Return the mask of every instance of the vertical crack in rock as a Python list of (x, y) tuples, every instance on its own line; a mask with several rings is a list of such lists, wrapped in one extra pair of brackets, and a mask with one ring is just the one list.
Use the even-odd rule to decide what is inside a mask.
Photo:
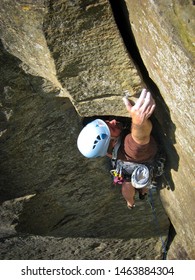
[[(155, 111), (156, 132), (162, 144), (165, 148), (167, 155), (167, 167), (165, 178), (167, 187), (161, 193), (161, 197), (166, 210), (172, 222), (177, 233), (171, 245), (172, 253), (171, 257), (182, 259), (194, 258), (195, 254), (195, 248), (190, 248), (194, 241), (194, 233), (195, 225), (193, 216), (189, 210), (195, 198), (194, 184), (195, 180), (193, 172), (194, 166), (194, 147), (191, 140), (194, 138), (194, 122), (193, 118), (194, 114), (194, 75), (194, 32), (195, 28), (194, 15), (195, 10), (193, 1), (134, 1), (128, 0), (114, 1), (110, 0), (114, 15), (124, 40), (126, 46), (139, 69), (147, 86), (152, 92), (155, 98), (158, 110)], [(135, 44), (133, 45), (129, 43), (133, 36)], [(184, 220), (186, 225), (184, 232), (183, 226)], [(184, 246), (178, 245), (182, 242)]]
[[(163, 107), (164, 112), (168, 115), (167, 117), (168, 121), (165, 121), (170, 125), (174, 127), (171, 120), (169, 110), (163, 99), (157, 86), (154, 82), (150, 77), (146, 67), (143, 61), (133, 33), (132, 30), (131, 24), (133, 24), (130, 17), (125, 0), (113, 1), (115, 0), (110, 0), (110, 2), (115, 20), (128, 52), (133, 60), (145, 83), (148, 89), (152, 92), (157, 104), (157, 107)], [(165, 126), (159, 124), (158, 119), (158, 113), (157, 116), (152, 118), (153, 124), (153, 130), (152, 132), (160, 144), (165, 147), (164, 150), (171, 150), (173, 154), (175, 154), (174, 158), (178, 158), (177, 154), (171, 142), (166, 140), (169, 138), (164, 136), (163, 129), (167, 130)], [(164, 177), (164, 184), (169, 188), (174, 189), (174, 183), (169, 172), (172, 167), (169, 162), (169, 166), (167, 165), (166, 177)], [(174, 226), (170, 223), (170, 227), (174, 230), (170, 230), (167, 244), (170, 246), (170, 244), (174, 238), (175, 234)]]

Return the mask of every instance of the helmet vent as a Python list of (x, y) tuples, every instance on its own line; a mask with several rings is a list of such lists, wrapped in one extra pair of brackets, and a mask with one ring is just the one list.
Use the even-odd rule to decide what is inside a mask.
[(107, 134), (101, 134), (101, 139), (103, 139), (107, 138)]
[(92, 149), (95, 149), (97, 143), (101, 140), (105, 139), (107, 136), (107, 134), (100, 134), (102, 135), (98, 135), (96, 138), (96, 139), (93, 144), (94, 144)]

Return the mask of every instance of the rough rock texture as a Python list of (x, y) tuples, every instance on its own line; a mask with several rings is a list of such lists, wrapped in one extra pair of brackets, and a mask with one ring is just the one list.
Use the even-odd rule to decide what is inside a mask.
[[(1, 150), (0, 164), (1, 176), (0, 190), (1, 188), (0, 227), (1, 241), (0, 246), (1, 258), (10, 259), (51, 258), (55, 259), (112, 258), (116, 259), (121, 258), (161, 258), (161, 244), (150, 205), (147, 201), (137, 203), (137, 207), (132, 214), (126, 207), (120, 193), (120, 189), (111, 187), (108, 164), (103, 158), (98, 161), (84, 159), (79, 153), (76, 146), (76, 138), (81, 128), (81, 120), (67, 98), (54, 97), (54, 92), (49, 92), (42, 79), (27, 75), (18, 67), (18, 60), (2, 50), (1, 55), (2, 70), (1, 75), (1, 112), (4, 117), (2, 123), (3, 128), (0, 142)], [(165, 239), (169, 223), (159, 200), (158, 195), (154, 193), (155, 204), (160, 225), (160, 232)], [(58, 239), (52, 238), (30, 237), (26, 234), (33, 235), (54, 236)], [(141, 247), (136, 254), (135, 247)], [(30, 252), (25, 255), (23, 251)], [(148, 246), (148, 251), (144, 250)], [(65, 249), (69, 243), (69, 247)]]
[(174, 248), (170, 254), (169, 258), (190, 258), (195, 259), (195, 238), (194, 234), (195, 230), (195, 221), (194, 217), (195, 211), (193, 206), (195, 198), (195, 179), (194, 175), (195, 163), (194, 156), (195, 152), (193, 139), (195, 138), (194, 127), (194, 54), (195, 48), (194, 44), (195, 34), (195, 8), (194, 1), (187, 0), (183, 1), (140, 1), (126, 0), (127, 7), (129, 12), (129, 19), (135, 39), (140, 53), (149, 74), (152, 79), (156, 84), (167, 105), (168, 112), (160, 109), (160, 106), (157, 114), (158, 120), (164, 131), (164, 135), (169, 137), (169, 142), (167, 142), (167, 137), (164, 137), (165, 146), (168, 154), (172, 180), (171, 186), (171, 190), (164, 189), (161, 193), (165, 208), (177, 233), (177, 236), (172, 244)]
[(61, 87), (57, 79), (56, 74), (55, 65), (48, 48), (44, 33), (42, 28), (45, 11), (44, 0), (26, 1), (7, 1), (3, 0), (0, 5), (1, 11), (0, 15), (1, 31), (1, 38), (5, 48), (11, 53), (12, 53), (21, 60), (21, 65), (26, 72), (30, 72), (31, 74), (46, 78), (48, 80), (58, 87)]
[[(84, 159), (77, 150), (76, 143), (77, 136), (82, 126), (81, 119), (68, 99), (63, 96), (68, 90), (74, 104), (78, 104), (77, 110), (88, 115), (100, 113), (114, 113), (119, 99), (111, 95), (116, 83), (122, 92), (124, 80), (128, 85), (128, 89), (136, 91), (141, 85), (141, 79), (131, 60), (129, 60), (113, 18), (110, 7), (106, 1), (89, 1), (53, 1), (48, 2), (47, 10), (45, 18), (40, 13), (38, 25), (44, 20), (44, 30), (51, 52), (51, 56), (43, 55), (49, 52), (46, 44), (41, 50), (41, 57), (43, 61), (39, 61), (40, 53), (36, 46), (36, 42), (43, 38), (42, 28), (34, 29), (32, 22), (38, 18), (36, 12), (44, 9), (42, 1), (29, 1), (24, 5), (17, 1), (2, 1), (3, 12), (1, 16), (3, 25), (1, 31), (2, 41), (0, 57), (1, 61), (1, 139), (0, 143), (1, 155), (0, 159), (1, 181), (0, 187), (1, 193), (0, 231), (1, 237), (0, 250), (2, 259), (61, 259), (88, 259), (92, 258), (101, 259), (149, 259), (162, 258), (162, 245), (160, 236), (166, 239), (169, 226), (169, 222), (160, 201), (158, 192), (152, 193), (156, 209), (155, 214), (159, 222), (157, 228), (149, 201), (137, 201), (137, 208), (131, 213), (126, 207), (120, 192), (120, 188), (111, 186), (111, 179), (109, 175), (109, 165), (107, 159), (90, 160)], [(18, 32), (17, 41), (13, 32), (9, 37), (4, 29), (15, 30), (21, 26), (25, 26), (25, 32)], [(51, 74), (47, 75), (47, 69), (51, 69), (51, 65), (56, 65), (57, 75), (56, 80)], [(71, 66), (76, 59), (85, 57), (83, 62), (79, 64), (79, 72)], [(95, 99), (96, 95), (101, 112), (90, 105), (89, 99)], [(97, 17), (95, 25), (89, 23), (95, 15), (91, 9), (98, 10), (101, 17)], [(35, 42), (29, 47), (28, 43), (31, 30), (36, 34)], [(74, 48), (75, 38), (80, 38), (84, 45), (83, 48)], [(74, 17), (80, 19), (83, 27), (75, 31), (73, 24), (77, 25), (77, 20), (73, 21)], [(104, 83), (100, 78), (101, 74), (105, 75), (110, 83)], [(102, 37), (101, 45), (96, 39), (98, 30), (102, 30), (98, 36)], [(17, 14), (21, 25), (18, 25), (12, 13)], [(105, 41), (107, 37), (111, 36), (112, 46)], [(113, 100), (110, 110), (106, 109), (109, 100)], [(58, 79), (65, 88), (55, 86)], [(91, 70), (93, 74), (88, 81), (84, 82)], [(120, 59), (116, 61), (116, 51), (121, 53)], [(79, 105), (79, 98), (84, 100), (88, 96), (88, 100)], [(108, 97), (103, 93), (102, 98), (98, 96), (107, 90)], [(131, 81), (129, 77), (135, 77), (136, 81)], [(98, 88), (94, 81), (100, 81)], [(117, 95), (121, 98), (121, 92), (117, 91)], [(91, 39), (85, 44), (88, 35)], [(97, 88), (101, 89), (100, 93), (95, 92)], [(39, 62), (43, 68), (40, 73)], [(81, 36), (82, 30), (86, 37)], [(125, 111), (120, 102), (121, 110)], [(70, 39), (65, 38), (69, 33)], [(20, 49), (27, 49), (21, 53)], [(28, 71), (24, 64), (29, 66)], [(8, 15), (11, 20), (7, 22)], [(101, 26), (106, 26), (103, 31)], [(107, 44), (102, 48), (102, 43)], [(66, 23), (68, 27), (61, 24)]]
[[(19, 1), (3, 0), (0, 4), (1, 44), (0, 53), (1, 64), (0, 83), (0, 124), (1, 128), (0, 147), (1, 152), (0, 161), (0, 185), (1, 197), (0, 216), (1, 220), (0, 227), (1, 242), (0, 247), (0, 259), (91, 259), (162, 259), (162, 246), (159, 234), (166, 240), (169, 222), (161, 203), (158, 192), (152, 192), (156, 212), (152, 213), (149, 201), (139, 201), (136, 196), (137, 207), (131, 212), (127, 210), (119, 188), (111, 186), (107, 159), (90, 160), (84, 159), (79, 153), (76, 146), (77, 136), (82, 126), (81, 116), (108, 115), (127, 116), (121, 100), (124, 89), (135, 95), (145, 83), (142, 78), (140, 72), (126, 50), (114, 19), (108, 0), (90, 1), (57, 0), (53, 1)], [(189, 152), (181, 140), (174, 148), (175, 138), (184, 139), (181, 129), (186, 129), (182, 126), (178, 126), (179, 131), (176, 137), (174, 129), (184, 121), (174, 118), (176, 111), (171, 115), (158, 91), (153, 91), (159, 110), (156, 115), (164, 133), (159, 133), (169, 154), (166, 182), (171, 180), (169, 192), (166, 187), (160, 191), (165, 209), (173, 221), (177, 234), (169, 253), (170, 258), (193, 258), (193, 249), (190, 243), (193, 239), (193, 220), (190, 214), (193, 208), (187, 206), (187, 202), (193, 204), (186, 191), (190, 186), (185, 174), (192, 157), (185, 157)], [(187, 163), (178, 169), (178, 157)], [(162, 88), (162, 96), (168, 98), (168, 89)], [(186, 218), (182, 214), (180, 203), (185, 209)], [(153, 80), (157, 83), (158, 67), (156, 71)], [(169, 99), (167, 105), (177, 109)], [(160, 224), (154, 223), (154, 214)], [(185, 221), (186, 229), (180, 227)], [(139, 11), (141, 6), (137, 6), (136, 11)], [(180, 185), (186, 183), (185, 189)], [(173, 69), (167, 68), (171, 74)], [(75, 108), (70, 104), (69, 97)], [(169, 170), (176, 170), (170, 174)]]
[(143, 82), (133, 62), (127, 53), (114, 20), (108, 0), (90, 1), (81, 1), (48, 1), (48, 12), (44, 22), (44, 28), (48, 45), (54, 58), (57, 71), (58, 78), (61, 83), (69, 92), (72, 98), (73, 103), (80, 115), (84, 116), (99, 115), (112, 115), (116, 114), (116, 104), (117, 106), (117, 115), (124, 115), (124, 107), (121, 101), (121, 96), (125, 90), (129, 90), (133, 95), (142, 87)]
[(120, 239), (106, 239), (84, 238), (60, 238), (37, 236), (22, 236), (18, 237), (14, 237), (3, 240), (0, 245), (1, 251), (1, 259), (10, 260), (19, 260), (23, 259), (28, 260), (44, 259), (49, 260), (78, 260), (82, 259), (87, 260), (136, 260), (146, 260), (157, 259), (161, 256), (157, 256), (158, 247), (159, 245), (157, 239), (156, 241), (149, 239), (131, 239), (127, 241)]

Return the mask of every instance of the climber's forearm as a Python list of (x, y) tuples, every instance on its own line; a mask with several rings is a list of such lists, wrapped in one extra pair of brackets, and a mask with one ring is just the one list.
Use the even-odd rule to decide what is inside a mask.
[(149, 143), (150, 139), (150, 135), (152, 128), (152, 124), (149, 118), (152, 114), (155, 108), (155, 102), (151, 95), (152, 94), (145, 89), (143, 89), (140, 96), (134, 105), (133, 106), (126, 96), (125, 98), (124, 96), (123, 100), (132, 120), (132, 124), (131, 131), (132, 137), (136, 143), (143, 145)]
[(152, 124), (150, 120), (148, 118), (147, 120), (143, 120), (145, 121), (140, 125), (136, 124), (132, 119), (132, 123), (131, 130), (132, 137), (136, 143), (143, 145), (149, 143), (150, 139), (150, 135), (152, 128)]

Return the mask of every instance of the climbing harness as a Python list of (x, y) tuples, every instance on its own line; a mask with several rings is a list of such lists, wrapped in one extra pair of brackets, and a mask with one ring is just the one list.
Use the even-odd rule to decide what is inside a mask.
[(117, 159), (117, 156), (118, 150), (121, 144), (121, 137), (119, 137), (113, 149), (112, 156), (112, 165), (113, 169), (110, 172), (113, 177), (113, 183), (116, 184), (121, 184), (125, 181), (131, 181), (132, 185), (137, 189), (140, 189), (144, 187), (150, 188), (154, 187), (153, 183), (153, 179), (162, 175), (164, 171), (164, 167), (165, 159), (161, 152), (158, 153), (153, 162), (137, 163), (126, 161), (121, 160)]
[(148, 200), (147, 200), (151, 207), (154, 219), (155, 224), (156, 226), (157, 232), (161, 241), (162, 245), (162, 247), (163, 259), (166, 260), (167, 252), (167, 245), (164, 241), (160, 232), (160, 227), (157, 216), (152, 195), (152, 189), (149, 189), (148, 196)]

